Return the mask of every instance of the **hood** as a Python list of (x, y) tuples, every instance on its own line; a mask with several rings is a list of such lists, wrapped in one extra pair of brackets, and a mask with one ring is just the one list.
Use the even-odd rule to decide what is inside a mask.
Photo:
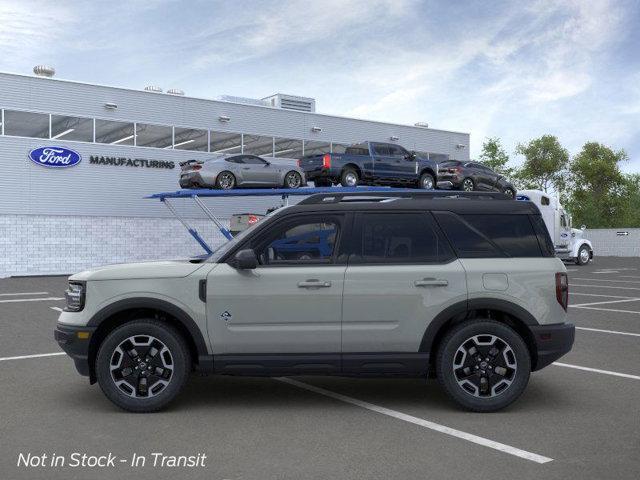
[(68, 279), (83, 281), (108, 280), (141, 279), (164, 278), (179, 278), (187, 276), (203, 266), (201, 262), (193, 263), (188, 260), (169, 260), (167, 261), (159, 261), (119, 264), (109, 265), (88, 270), (73, 275)]
[(572, 237), (575, 238), (582, 238), (585, 230), (573, 228), (571, 229), (572, 233)]

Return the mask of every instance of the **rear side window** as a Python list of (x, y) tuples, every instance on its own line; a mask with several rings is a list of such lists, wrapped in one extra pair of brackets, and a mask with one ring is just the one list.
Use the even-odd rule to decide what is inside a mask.
[(503, 251), (508, 257), (541, 257), (541, 252), (538, 240), (528, 215), (494, 215), (480, 214), (478, 215), (462, 215), (463, 219), (489, 239)]
[(533, 226), (538, 239), (538, 242), (543, 256), (548, 257), (553, 257), (555, 254), (555, 249), (541, 214), (530, 215), (530, 219)]
[(357, 243), (354, 247), (355, 252), (350, 263), (394, 263), (439, 263), (447, 261), (453, 258), (453, 253), (446, 241), (436, 229), (431, 217), (424, 213), (368, 213), (358, 215), (355, 228)]
[(460, 258), (480, 258), (501, 257), (505, 256), (503, 252), (483, 234), (464, 220), (459, 216), (450, 212), (434, 212), (435, 217), (450, 241)]
[(386, 156), (390, 155), (389, 149), (387, 145), (381, 144), (372, 144), (373, 147), (376, 155), (382, 156)]

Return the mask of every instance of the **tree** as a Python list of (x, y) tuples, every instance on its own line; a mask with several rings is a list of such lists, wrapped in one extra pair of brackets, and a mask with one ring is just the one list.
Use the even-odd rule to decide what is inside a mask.
[(514, 168), (506, 166), (510, 160), (509, 156), (504, 149), (498, 137), (489, 137), (485, 139), (482, 148), (482, 152), (479, 157), (480, 161), (486, 166), (498, 173), (505, 176), (510, 177), (514, 175)]
[(632, 174), (624, 176), (624, 192), (623, 196), (624, 200), (623, 212), (621, 222), (618, 226), (623, 227), (640, 228), (640, 174)]
[(569, 161), (569, 152), (563, 148), (556, 137), (552, 135), (544, 135), (539, 138), (531, 140), (526, 144), (519, 144), (516, 149), (516, 153), (525, 156), (524, 163), (517, 173), (519, 183), (527, 188), (533, 188), (540, 189), (546, 192), (552, 187), (559, 194), (566, 187), (567, 168)]
[(570, 166), (571, 194), (569, 202), (570, 208), (575, 218), (575, 224), (586, 224), (592, 227), (614, 227), (623, 225), (626, 212), (633, 209), (629, 201), (630, 196), (637, 185), (631, 179), (627, 180), (620, 170), (618, 163), (626, 160), (627, 156), (624, 150), (614, 151), (610, 148), (597, 142), (588, 142), (583, 147), (579, 154), (574, 157)]

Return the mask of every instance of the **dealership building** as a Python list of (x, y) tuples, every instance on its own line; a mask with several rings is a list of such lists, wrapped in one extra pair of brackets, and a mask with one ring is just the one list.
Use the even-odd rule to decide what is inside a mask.
[[(129, 261), (178, 258), (201, 253), (200, 247), (160, 201), (143, 198), (153, 193), (177, 190), (181, 162), (191, 159), (207, 159), (218, 153), (247, 153), (270, 157), (276, 162), (289, 162), (308, 154), (344, 151), (345, 146), (365, 140), (396, 143), (439, 160), (448, 158), (464, 160), (469, 159), (469, 134), (433, 129), (424, 124), (400, 125), (316, 113), (314, 99), (280, 94), (262, 99), (223, 97), (214, 100), (190, 97), (179, 90), (162, 91), (158, 86), (137, 90), (54, 79), (50, 67), (35, 67), (33, 76), (0, 73), (0, 276), (44, 274), (65, 274), (100, 265)], [(207, 199), (207, 204), (225, 222), (232, 213), (263, 212), (281, 202), (280, 196), (238, 197), (223, 200)], [(201, 211), (186, 201), (176, 201), (175, 206), (201, 233), (210, 244), (220, 243), (223, 237)], [(75, 152), (73, 160), (66, 167), (48, 167), (32, 160), (33, 152), (54, 152), (62, 149)]]

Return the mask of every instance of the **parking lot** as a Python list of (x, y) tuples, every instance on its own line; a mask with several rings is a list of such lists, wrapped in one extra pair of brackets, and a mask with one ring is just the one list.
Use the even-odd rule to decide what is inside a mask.
[[(61, 353), (52, 336), (66, 283), (66, 277), (11, 278), (0, 281), (0, 478), (5, 479), (138, 478), (275, 479), (290, 478), (383, 479), (488, 478), (637, 479), (640, 470), (640, 258), (596, 258), (596, 262), (583, 268), (568, 264), (570, 280), (570, 320), (577, 325), (575, 349), (557, 363), (533, 375), (523, 396), (506, 410), (488, 415), (464, 412), (447, 399), (435, 380), (356, 379), (327, 377), (276, 379), (193, 376), (185, 390), (166, 412), (145, 415), (125, 413), (109, 403), (98, 387), (77, 374), (70, 359)], [(126, 458), (160, 452), (175, 455), (207, 454), (206, 467), (166, 468), (117, 466), (103, 469), (17, 467), (18, 454), (27, 452), (67, 455), (73, 452), (115, 455)]]

